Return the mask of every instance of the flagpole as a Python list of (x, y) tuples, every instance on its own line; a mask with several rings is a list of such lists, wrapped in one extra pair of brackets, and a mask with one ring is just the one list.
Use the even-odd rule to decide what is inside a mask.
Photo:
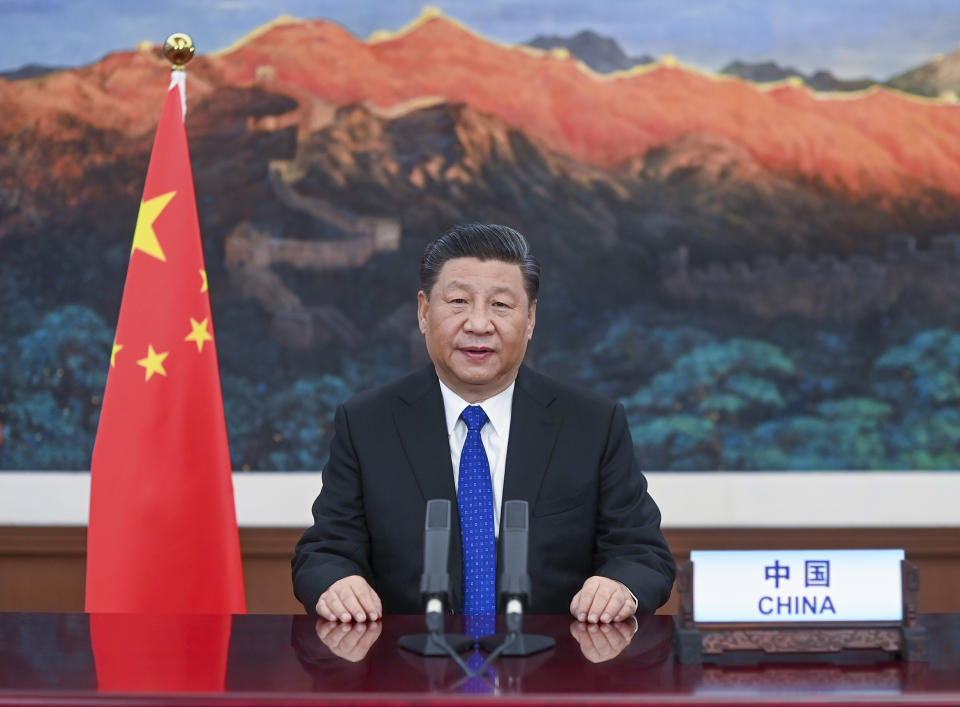
[(163, 47), (163, 53), (172, 64), (170, 88), (177, 86), (179, 90), (182, 109), (182, 117), (185, 121), (187, 107), (186, 100), (185, 80), (186, 76), (185, 67), (194, 56), (196, 51), (195, 45), (191, 37), (184, 33), (174, 33), (165, 40)]

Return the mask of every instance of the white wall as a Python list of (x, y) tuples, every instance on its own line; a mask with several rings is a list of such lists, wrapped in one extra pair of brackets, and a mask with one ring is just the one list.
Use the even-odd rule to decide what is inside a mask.
[[(726, 473), (648, 472), (650, 491), (662, 510), (664, 527), (925, 527), (960, 526), (960, 472), (822, 472)], [(0, 525), (87, 525), (90, 477), (84, 472), (0, 472)], [(310, 506), (320, 487), (320, 473), (262, 473), (240, 472), (234, 474), (234, 487), (239, 524), (245, 527), (305, 527), (311, 523)]]

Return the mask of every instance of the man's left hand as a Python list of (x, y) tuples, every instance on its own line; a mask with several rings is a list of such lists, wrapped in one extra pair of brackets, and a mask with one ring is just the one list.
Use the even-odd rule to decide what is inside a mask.
[(608, 623), (625, 620), (636, 612), (637, 606), (630, 592), (622, 583), (605, 577), (591, 576), (584, 583), (582, 588), (572, 599), (570, 609), (572, 616), (581, 622), (598, 623)]

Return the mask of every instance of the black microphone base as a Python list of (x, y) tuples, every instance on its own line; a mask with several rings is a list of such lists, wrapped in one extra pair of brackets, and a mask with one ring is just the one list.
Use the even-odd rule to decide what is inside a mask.
[[(528, 656), (552, 648), (555, 644), (555, 640), (551, 637), (533, 634), (520, 633), (515, 635), (512, 641), (499, 655), (504, 656)], [(505, 642), (510, 635), (501, 633), (481, 638), (479, 642), (480, 647), (487, 652), (491, 652)]]
[[(449, 656), (448, 651), (436, 640), (432, 634), (417, 634), (403, 636), (398, 639), (398, 646), (419, 655), (432, 656)], [(447, 633), (442, 635), (454, 652), (459, 653), (472, 649), (476, 641), (471, 637), (461, 634)]]

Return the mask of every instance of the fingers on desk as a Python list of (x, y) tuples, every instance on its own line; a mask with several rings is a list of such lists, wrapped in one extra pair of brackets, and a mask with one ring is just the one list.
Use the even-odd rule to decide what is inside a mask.
[(581, 589), (573, 598), (570, 608), (571, 614), (579, 621), (586, 621), (590, 623), (609, 623), (623, 620), (632, 614), (635, 608), (632, 596), (625, 586), (619, 582), (605, 577), (594, 576), (587, 579)]
[(354, 575), (339, 580), (331, 585), (320, 597), (317, 603), (317, 611), (318, 615), (330, 621), (349, 622), (353, 621), (362, 622), (369, 620), (374, 621), (382, 616), (382, 605), (380, 599), (376, 593), (362, 577)]

